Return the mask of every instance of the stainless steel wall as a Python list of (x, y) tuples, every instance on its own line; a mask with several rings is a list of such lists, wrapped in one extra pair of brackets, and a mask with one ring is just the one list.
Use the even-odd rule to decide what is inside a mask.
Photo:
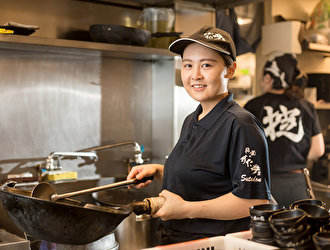
[[(159, 60), (147, 61), (132, 59), (105, 57), (99, 52), (68, 54), (19, 50), (0, 49), (0, 179), (5, 179), (8, 174), (31, 172), (35, 174), (34, 165), (43, 161), (52, 151), (74, 151), (95, 146), (129, 140), (133, 140), (143, 145), (146, 151), (143, 156), (150, 157), (155, 162), (163, 163), (173, 144), (173, 106), (174, 60)], [(0, 22), (13, 21), (21, 23), (39, 25), (40, 29), (32, 36), (42, 36), (52, 38), (61, 38), (62, 34), (73, 29), (85, 29), (94, 23), (110, 23), (123, 24), (138, 17), (141, 12), (136, 9), (121, 8), (67, 0), (34, 0), (27, 3), (23, 0), (5, 0), (0, 11)], [(78, 160), (62, 160), (63, 170), (78, 171), (78, 177), (82, 179), (126, 175), (126, 165), (122, 160), (134, 157), (132, 145), (98, 152), (99, 161), (95, 163)]]
[(32, 0), (28, 1), (20, 0), (1, 0), (0, 19), (0, 24), (4, 24), (9, 21), (30, 25), (36, 25), (40, 27), (40, 29), (30, 36), (36, 36), (52, 38), (59, 38), (64, 39), (69, 37), (73, 38), (74, 35), (82, 37), (83, 32), (89, 30), (89, 26), (93, 24), (114, 24), (135, 27), (137, 20), (141, 13), (138, 7), (128, 8), (119, 7), (114, 5), (79, 1), (75, 0)]

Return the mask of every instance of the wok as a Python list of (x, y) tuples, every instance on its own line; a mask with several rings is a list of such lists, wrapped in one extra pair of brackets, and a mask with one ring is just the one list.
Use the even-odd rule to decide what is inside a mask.
[(149, 213), (153, 213), (159, 209), (158, 198), (149, 198), (139, 202), (135, 202), (118, 208), (114, 208), (88, 204), (72, 199), (66, 198), (56, 202), (30, 197), (31, 194), (28, 190), (23, 192), (18, 189), (5, 186), (2, 186), (0, 190), (0, 200), (12, 221), (23, 231), (34, 238), (50, 242), (69, 245), (83, 245), (91, 243), (105, 236), (115, 229), (121, 222), (133, 212), (137, 214)]
[(106, 43), (126, 45), (145, 46), (149, 41), (151, 37), (150, 31), (142, 29), (117, 25), (95, 24), (90, 26), (89, 31), (91, 39), (95, 42), (99, 42)]
[(100, 203), (100, 205), (110, 206), (115, 207), (120, 207), (127, 204), (136, 202), (140, 200), (144, 200), (144, 199), (149, 197), (150, 196), (148, 192), (144, 192), (144, 190), (136, 189), (118, 189), (114, 190), (106, 190), (95, 192), (92, 193), (92, 195), (93, 199)]

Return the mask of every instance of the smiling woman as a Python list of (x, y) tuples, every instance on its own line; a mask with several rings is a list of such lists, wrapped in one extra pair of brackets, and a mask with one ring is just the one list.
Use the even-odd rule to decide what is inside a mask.
[(234, 77), (236, 67), (236, 63), (234, 62), (227, 68), (224, 60), (220, 53), (216, 53), (211, 49), (196, 43), (188, 44), (183, 54), (181, 74), (181, 78), (186, 91), (193, 99), (201, 103), (203, 107), (203, 112), (200, 114), (199, 119), (203, 117), (220, 101), (227, 95), (228, 91), (227, 87), (229, 78), (230, 79)]
[[(230, 35), (222, 30), (207, 25), (187, 38), (178, 39), (170, 45), (170, 50), (182, 56), (182, 81), (185, 89), (193, 99), (200, 103), (196, 110), (185, 119), (179, 140), (167, 159), (164, 166), (159, 164), (140, 165), (133, 167), (127, 178), (135, 178), (139, 179), (149, 176), (155, 176), (156, 180), (161, 181), (163, 190), (160, 195), (166, 198), (164, 205), (153, 217), (159, 217), (162, 227), (157, 233), (158, 244), (164, 245), (248, 230), (250, 222), (249, 207), (270, 201), (269, 180), (268, 151), (265, 136), (260, 123), (248, 112), (242, 108), (233, 100), (233, 95), (227, 91), (227, 81), (234, 76), (236, 67), (236, 51)], [(135, 186), (139, 188), (145, 187), (149, 183), (145, 183)]]

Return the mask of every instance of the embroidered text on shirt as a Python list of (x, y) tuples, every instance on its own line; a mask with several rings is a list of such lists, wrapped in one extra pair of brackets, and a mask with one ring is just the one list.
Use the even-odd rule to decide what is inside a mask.
[(254, 163), (252, 158), (257, 154), (255, 150), (252, 150), (248, 147), (246, 147), (245, 150), (245, 155), (240, 158), (240, 161), (250, 169), (251, 176), (246, 176), (248, 175), (244, 174), (241, 176), (241, 181), (252, 182), (261, 182), (261, 178), (259, 177), (261, 174), (261, 169), (259, 165)]

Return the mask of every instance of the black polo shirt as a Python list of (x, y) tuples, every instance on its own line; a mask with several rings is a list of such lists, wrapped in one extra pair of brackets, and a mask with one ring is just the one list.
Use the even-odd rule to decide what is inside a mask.
[[(231, 93), (218, 104), (204, 118), (199, 121), (197, 119), (202, 110), (201, 105), (197, 107), (196, 111), (188, 116), (184, 122), (179, 140), (167, 160), (164, 167), (163, 188), (179, 195), (187, 201), (197, 201), (213, 199), (231, 192), (238, 197), (249, 199), (270, 199), (269, 182), (269, 173), (268, 152), (266, 140), (261, 124), (255, 117), (236, 103)], [(193, 219), (162, 221), (161, 223), (167, 228), (175, 231), (196, 234), (202, 234), (206, 236), (221, 235), (248, 229), (250, 218), (228, 221), (204, 219)], [(222, 209), (216, 207), (209, 209)]]

